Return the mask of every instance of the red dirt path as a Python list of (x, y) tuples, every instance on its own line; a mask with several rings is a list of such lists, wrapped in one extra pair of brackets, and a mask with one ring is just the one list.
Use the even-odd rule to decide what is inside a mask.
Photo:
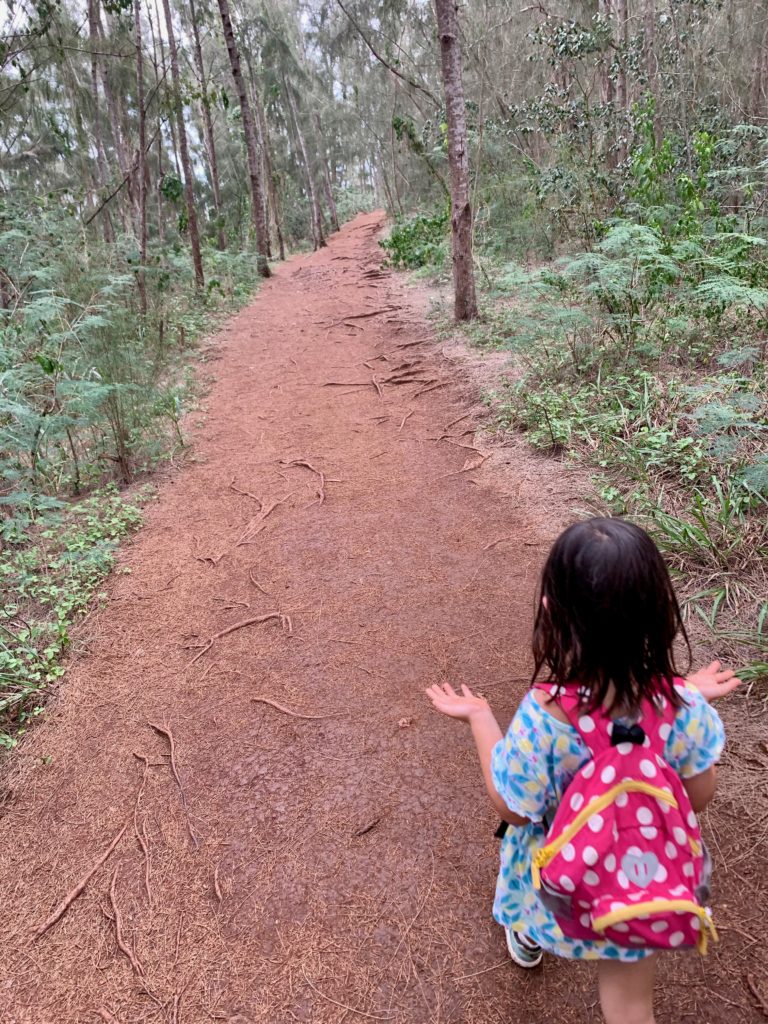
[[(498, 851), (467, 732), (429, 711), (423, 686), (444, 679), (476, 682), (507, 719), (525, 687), (533, 588), (541, 558), (558, 524), (546, 508), (517, 507), (477, 465), (468, 410), (409, 292), (393, 274), (378, 272), (381, 215), (372, 213), (345, 227), (325, 252), (290, 260), (221, 334), (215, 383), (189, 464), (163, 481), (140, 534), (122, 555), (131, 575), (115, 576), (109, 606), (87, 622), (88, 651), (72, 662), (57, 704), (20, 752), (13, 794), (0, 825), (0, 881), (4, 917), (0, 939), (0, 1015), (6, 1024), (44, 1024), (229, 1021), (233, 1024), (389, 1020), (405, 1024), (567, 1024), (598, 1020), (590, 968), (547, 960), (542, 970), (525, 974), (507, 962), (502, 934), (490, 914)], [(762, 1016), (744, 993), (745, 939), (727, 935), (705, 981), (695, 956), (666, 960), (659, 1021), (758, 1021)], [(33, 945), (29, 938), (128, 822), (122, 841), (63, 917)], [(283, 616), (233, 630), (205, 649), (198, 645), (238, 622), (272, 613)], [(169, 740), (149, 722), (171, 732), (188, 815), (169, 763)], [(406, 361), (414, 383), (385, 382)], [(114, 907), (119, 908), (124, 951), (116, 945)], [(296, 718), (256, 697), (317, 718)]]

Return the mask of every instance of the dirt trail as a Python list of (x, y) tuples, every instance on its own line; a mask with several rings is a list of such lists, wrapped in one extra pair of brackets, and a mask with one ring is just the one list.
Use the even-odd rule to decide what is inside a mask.
[[(381, 214), (358, 217), (321, 253), (289, 261), (222, 333), (216, 381), (189, 465), (163, 481), (144, 528), (121, 557), (131, 575), (115, 576), (109, 606), (87, 622), (88, 651), (73, 662), (56, 708), (24, 746), (14, 794), (0, 823), (0, 888), (3, 908), (0, 1015), (9, 1024), (260, 1022), (392, 1020), (404, 1024), (515, 1024), (597, 1020), (589, 968), (547, 961), (542, 971), (523, 974), (507, 962), (501, 931), (489, 917), (498, 851), (467, 734), (429, 710), (422, 692), (426, 683), (447, 679), (477, 682), (507, 718), (525, 687), (534, 580), (556, 526), (545, 506), (535, 515), (495, 488), (473, 446), (473, 423), (411, 295), (395, 276), (379, 270)], [(672, 959), (662, 1004), (676, 1014), (661, 1020), (753, 1020), (752, 1012), (715, 1005), (703, 991), (696, 959)], [(124, 836), (61, 920), (30, 946), (28, 939), (128, 824)]]

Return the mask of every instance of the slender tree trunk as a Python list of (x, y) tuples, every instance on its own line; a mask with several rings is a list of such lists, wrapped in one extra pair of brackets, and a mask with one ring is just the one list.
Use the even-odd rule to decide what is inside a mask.
[[(93, 108), (93, 124), (98, 180), (98, 187), (103, 188), (108, 179), (99, 95), (98, 78), (98, 60), (96, 52), (99, 48), (98, 33), (95, 14), (95, 0), (88, 0), (89, 44), (91, 48), (90, 77), (90, 83)], [(114, 231), (109, 210), (105, 206), (102, 219), (104, 238), (105, 242), (110, 243), (114, 242)]]
[(601, 90), (601, 99), (607, 110), (607, 127), (605, 141), (605, 160), (608, 167), (614, 169), (616, 165), (615, 132), (615, 124), (616, 114), (614, 102), (615, 98), (615, 91), (614, 82), (610, 72), (610, 62), (614, 51), (613, 14), (613, 0), (599, 0), (599, 5), (603, 18), (610, 27), (611, 37), (611, 42), (607, 51), (603, 54), (600, 66)]
[(189, 0), (189, 4), (193, 36), (195, 62), (201, 89), (202, 97), (201, 101), (203, 128), (205, 146), (208, 158), (214, 204), (218, 225), (218, 246), (221, 251), (225, 250), (227, 246), (223, 223), (223, 208), (221, 198), (217, 156), (204, 63), (200, 38), (195, 0)]
[(332, 228), (335, 233), (340, 230), (337, 207), (334, 199), (330, 169), (325, 145), (323, 131), (319, 115), (316, 111), (314, 115), (314, 120), (317, 137), (318, 150), (320, 154), (322, 165), (324, 189), (328, 206)]
[(254, 88), (254, 100), (260, 131), (269, 201), (275, 226), (275, 232), (277, 239), (279, 257), (281, 261), (285, 260), (285, 249), (282, 231), (282, 211), (275, 183), (271, 151), (271, 143), (263, 105), (257, 88)]
[(656, 5), (655, 0), (645, 0), (644, 19), (644, 42), (645, 58), (648, 78), (652, 95), (654, 99), (654, 114), (653, 118), (654, 136), (657, 148), (661, 146), (663, 135), (660, 113), (660, 95), (658, 66), (655, 41)]
[(466, 117), (461, 71), (461, 58), (456, 0), (435, 0), (437, 23), (441, 52), (442, 75), (445, 95), (448, 138), (448, 153), (451, 176), (451, 183), (453, 275), (455, 298), (455, 318), (460, 321), (467, 321), (477, 317), (477, 306), (472, 251), (472, 215), (470, 199), (469, 160)]
[(627, 68), (629, 41), (628, 0), (619, 0), (618, 10), (621, 48), (617, 89), (618, 95), (620, 140), (619, 147), (619, 161), (624, 162), (627, 157), (627, 145), (626, 136), (627, 132), (626, 113), (628, 109)]
[(312, 167), (309, 158), (304, 135), (302, 131), (292, 90), (283, 75), (283, 86), (287, 99), (300, 151), (305, 168), (312, 226), (314, 250), (327, 246), (323, 233), (322, 218), (319, 205)]
[(239, 53), (236, 43), (229, 8), (228, 0), (218, 0), (218, 4), (233, 78), (239, 98), (251, 189), (251, 208), (257, 248), (257, 270), (262, 277), (270, 277), (268, 258), (269, 242), (268, 231), (264, 211), (264, 195), (256, 143), (257, 137), (245, 81), (242, 72)]
[[(126, 178), (126, 192), (128, 196), (134, 234), (138, 236), (138, 227), (136, 201), (131, 163), (128, 156), (122, 133), (117, 103), (111, 86), (103, 53), (106, 48), (106, 39), (101, 21), (99, 0), (94, 0), (92, 14), (92, 22), (98, 38), (97, 63), (102, 85), (120, 178)], [(128, 220), (123, 216), (124, 229), (128, 231)]]
[(141, 24), (141, 0), (134, 0), (134, 23), (136, 54), (136, 70), (138, 117), (138, 194), (139, 216), (139, 268), (137, 277), (141, 314), (147, 315), (147, 301), (145, 267), (147, 260), (147, 188), (148, 180), (146, 134), (146, 115), (144, 93), (143, 60)]
[[(157, 122), (157, 139), (156, 143), (157, 159), (157, 169), (155, 193), (156, 197), (156, 210), (158, 239), (162, 250), (165, 241), (164, 220), (164, 214), (162, 202), (161, 184), (163, 177), (163, 152), (162, 114), (158, 111)], [(146, 10), (152, 44), (152, 59), (155, 81), (155, 87), (159, 89), (160, 79), (160, 67), (157, 54), (157, 43), (152, 15), (150, 7), (147, 3)]]
[(194, 201), (193, 178), (184, 117), (178, 56), (170, 4), (170, 0), (163, 0), (174, 94), (173, 99), (177, 124), (177, 130), (180, 156), (184, 179), (184, 190), (188, 221), (188, 227), (194, 270), (196, 287), (201, 290), (204, 286), (204, 276), (197, 219)]
[[(267, 164), (265, 157), (265, 138), (258, 82), (250, 56), (249, 48), (246, 46), (245, 57), (251, 89), (249, 99), (253, 98), (253, 104), (256, 110), (254, 125), (256, 133), (257, 148), (260, 164), (260, 178), (262, 182), (263, 215), (267, 234), (267, 258), (272, 259), (272, 246), (270, 226), (270, 210), (272, 195), (269, 186)], [(266, 188), (263, 186), (266, 181)]]

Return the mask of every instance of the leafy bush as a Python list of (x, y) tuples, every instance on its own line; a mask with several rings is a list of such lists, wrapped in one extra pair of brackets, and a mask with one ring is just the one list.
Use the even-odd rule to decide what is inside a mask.
[(400, 269), (416, 269), (428, 266), (442, 267), (446, 261), (448, 253), (447, 231), (449, 220), (449, 210), (445, 209), (431, 216), (421, 214), (410, 219), (397, 221), (394, 225), (388, 237), (379, 243), (388, 253), (388, 265)]

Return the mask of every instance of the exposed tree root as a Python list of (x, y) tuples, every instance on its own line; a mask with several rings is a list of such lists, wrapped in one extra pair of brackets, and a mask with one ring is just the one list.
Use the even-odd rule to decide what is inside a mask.
[(144, 884), (149, 905), (152, 906), (151, 876), (151, 857), (148, 839), (146, 833), (146, 819), (142, 820), (141, 827), (139, 827), (138, 815), (141, 798), (143, 794), (150, 762), (145, 756), (134, 752), (134, 756), (143, 762), (144, 766), (141, 783), (137, 795), (134, 807), (134, 829), (137, 840), (141, 848), (144, 860)]
[(256, 588), (259, 591), (266, 596), (271, 597), (271, 594), (263, 588), (263, 587), (255, 578), (252, 571), (249, 571), (249, 580)]
[(484, 545), (482, 549), (484, 551), (490, 550), (499, 544), (514, 539), (510, 536), (504, 536), (488, 543), (489, 544)]
[(274, 612), (261, 616), (253, 617), (225, 628), (212, 636), (201, 646), (202, 648), (198, 653), (185, 667), (184, 671), (188, 670), (194, 663), (205, 655), (217, 640), (235, 631), (248, 626), (263, 623), (275, 619), (279, 620), (290, 636), (292, 632), (292, 624), (289, 617), (279, 612)]
[(384, 396), (382, 388), (375, 375), (371, 376), (371, 382), (376, 390), (378, 394), (379, 398), (383, 400)]
[(107, 860), (118, 844), (127, 829), (127, 825), (124, 825), (103, 854), (82, 878), (71, 892), (64, 897), (49, 917), (32, 936), (31, 942), (35, 942), (50, 928), (59, 921), (71, 905), (83, 892), (88, 882), (102, 864)]
[(334, 322), (330, 325), (329, 329), (343, 324), (347, 321), (363, 319), (367, 319), (382, 314), (403, 308), (397, 304), (388, 306), (358, 314), (346, 314), (340, 319)]
[(261, 696), (252, 697), (252, 702), (264, 703), (281, 712), (293, 717), (306, 720), (318, 720), (337, 717), (346, 717), (346, 713), (335, 713), (320, 715), (309, 715), (297, 712), (269, 698)]
[(143, 966), (134, 953), (127, 944), (124, 939), (122, 931), (122, 916), (116, 900), (116, 883), (120, 868), (119, 863), (114, 870), (109, 890), (109, 897), (112, 910), (116, 941), (118, 948), (129, 961), (134, 972), (140, 980), (144, 983), (145, 972)]
[(447, 386), (452, 382), (449, 381), (431, 383), (430, 385), (423, 388), (414, 393), (413, 398), (417, 398), (422, 395)]
[(263, 508), (263, 500), (251, 492), (239, 489), (235, 484), (236, 477), (233, 477), (229, 485), (230, 490), (241, 495), (251, 498), (257, 502), (259, 506), (259, 509)]
[(264, 522), (274, 509), (286, 502), (294, 492), (291, 492), (284, 497), (273, 502), (266, 506), (262, 507), (261, 511), (257, 517), (249, 521), (248, 525), (241, 535), (235, 543), (236, 547), (251, 543), (264, 527)]
[(199, 840), (193, 828), (191, 823), (185, 791), (181, 781), (176, 762), (175, 740), (172, 732), (170, 729), (153, 722), (148, 722), (151, 728), (168, 739), (170, 750), (170, 761), (172, 772), (180, 792), (181, 801), (185, 814), (188, 831), (192, 840), (195, 849), (199, 849)]
[(406, 422), (413, 414), (415, 410), (413, 409), (406, 413), (406, 414), (403, 418), (398, 428), (398, 433), (401, 432)]
[(315, 474), (319, 479), (320, 485), (316, 493), (319, 500), (318, 504), (323, 505), (325, 500), (325, 485), (326, 479), (325, 475), (314, 467), (311, 463), (306, 460), (293, 460), (289, 462), (281, 461), (281, 465), (289, 467), (305, 467)]
[[(193, 549), (193, 554), (195, 559), (202, 562), (209, 562), (214, 566), (219, 563), (226, 553), (225, 552), (218, 556), (201, 556)], [(199, 541), (197, 537), (193, 535), (192, 539), (195, 543), (196, 546), (199, 545)]]

